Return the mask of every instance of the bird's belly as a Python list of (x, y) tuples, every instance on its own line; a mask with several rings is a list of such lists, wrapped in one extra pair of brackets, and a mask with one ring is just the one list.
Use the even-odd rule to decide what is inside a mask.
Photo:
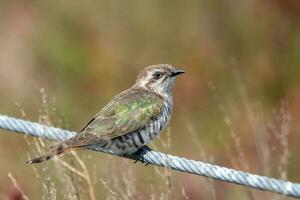
[(111, 145), (109, 146), (108, 147), (107, 151), (114, 154), (118, 155), (122, 155), (127, 154), (129, 155), (135, 152), (141, 147), (146, 145), (150, 142), (157, 136), (161, 133), (168, 123), (168, 122), (170, 118), (170, 113), (166, 111), (157, 120), (153, 121), (150, 123), (143, 129), (136, 132), (126, 134), (117, 138), (115, 138), (111, 141)]

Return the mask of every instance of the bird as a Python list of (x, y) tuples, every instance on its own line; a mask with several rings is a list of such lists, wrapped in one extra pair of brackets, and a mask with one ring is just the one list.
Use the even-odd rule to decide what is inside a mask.
[(170, 120), (173, 107), (173, 89), (176, 77), (186, 72), (176, 68), (169, 64), (158, 64), (147, 67), (140, 71), (136, 81), (130, 88), (114, 96), (110, 102), (105, 106), (74, 136), (58, 144), (51, 147), (48, 153), (28, 161), (26, 163), (30, 164), (43, 162), (64, 154), (73, 150), (97, 148), (104, 152), (120, 156), (130, 156), (148, 144), (164, 130)]

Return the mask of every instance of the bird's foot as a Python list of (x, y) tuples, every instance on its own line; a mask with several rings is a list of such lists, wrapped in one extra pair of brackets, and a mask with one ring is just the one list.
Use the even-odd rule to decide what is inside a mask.
[(153, 150), (148, 146), (144, 146), (142, 147), (135, 152), (135, 153), (130, 156), (130, 158), (134, 159), (134, 163), (137, 163), (138, 161), (145, 164), (145, 166), (149, 165), (149, 163), (147, 163), (144, 159), (143, 155), (148, 151), (149, 151)]

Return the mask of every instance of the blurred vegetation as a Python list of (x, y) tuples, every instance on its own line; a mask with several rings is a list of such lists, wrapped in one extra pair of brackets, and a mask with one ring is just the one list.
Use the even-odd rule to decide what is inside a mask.
[[(159, 150), (195, 159), (257, 173), (300, 182), (299, 172), (300, 162), (299, 153), (300, 89), (300, 3), (296, 0), (252, 0), (230, 1), (226, 0), (212, 1), (207, 0), (171, 1), (118, 1), (114, 0), (60, 1), (15, 1), (1, 0), (0, 5), (0, 113), (42, 122), (69, 129), (78, 130), (103, 106), (117, 93), (129, 87), (134, 81), (139, 70), (146, 66), (159, 63), (169, 63), (189, 72), (178, 79), (175, 88), (175, 107), (170, 125), (169, 134), (164, 134), (154, 144)], [(62, 159), (76, 166), (82, 167), (78, 161), (82, 159), (90, 173), (96, 197), (102, 199), (284, 199), (276, 195), (218, 182), (185, 174), (132, 163), (122, 159), (86, 151), (78, 152), (80, 157), (67, 156)], [(52, 160), (45, 165), (27, 166), (23, 162), (40, 151), (48, 149), (40, 141), (27, 138), (0, 130), (0, 199), (18, 192), (12, 180), (15, 180), (30, 199), (53, 199), (57, 193), (57, 199), (90, 199), (84, 186), (80, 189), (72, 188), (73, 193), (82, 192), (82, 195), (68, 196), (64, 193), (70, 191), (65, 185), (81, 185), (73, 179), (72, 171), (61, 171), (62, 166)], [(88, 180), (79, 176), (77, 181)]]

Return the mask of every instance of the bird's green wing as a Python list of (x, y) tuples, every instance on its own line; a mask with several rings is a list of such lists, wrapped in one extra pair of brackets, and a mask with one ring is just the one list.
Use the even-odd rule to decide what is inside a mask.
[(151, 92), (149, 92), (139, 88), (130, 89), (118, 95), (105, 107), (84, 127), (82, 131), (72, 138), (69, 141), (66, 145), (74, 147), (78, 147), (97, 143), (101, 140), (108, 140), (129, 133), (131, 133), (144, 128), (151, 120), (155, 120), (163, 111), (164, 102), (162, 98)]

